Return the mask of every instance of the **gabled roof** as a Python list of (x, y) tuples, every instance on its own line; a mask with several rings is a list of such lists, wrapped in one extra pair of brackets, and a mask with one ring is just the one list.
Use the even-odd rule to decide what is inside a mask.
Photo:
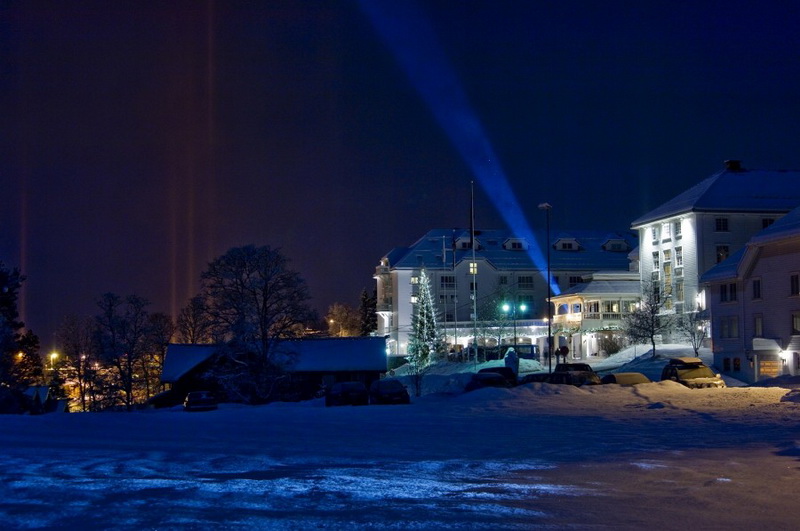
[[(551, 246), (560, 239), (578, 240), (581, 250), (564, 251), (553, 248), (550, 254), (552, 270), (577, 270), (628, 269), (628, 253), (604, 250), (603, 245), (611, 239), (625, 241), (631, 249), (638, 245), (638, 235), (632, 231), (610, 232), (587, 230), (553, 231), (550, 238)], [(448, 269), (452, 267), (454, 252), (456, 263), (472, 259), (472, 249), (452, 248), (452, 242), (469, 238), (469, 229), (433, 229), (409, 247), (394, 248), (386, 256), (392, 269), (414, 269), (422, 267), (430, 269)], [(502, 229), (476, 231), (476, 258), (486, 260), (499, 270), (536, 270), (543, 269), (531, 258), (538, 248), (545, 257), (547, 236), (543, 230), (533, 233), (534, 242), (525, 239), (531, 247), (530, 251), (505, 249), (503, 244), (510, 239), (523, 240), (511, 231)]]
[(767, 228), (754, 235), (747, 243), (745, 247), (734, 253), (727, 259), (713, 267), (700, 277), (700, 281), (704, 283), (709, 282), (716, 282), (738, 278), (740, 271), (747, 271), (749, 265), (757, 256), (759, 247), (786, 239), (800, 237), (800, 207), (797, 207)]
[[(289, 340), (281, 341), (275, 356), (283, 358), (282, 363), (287, 371), (292, 372), (383, 371), (387, 371), (386, 340), (382, 337), (353, 337), (351, 338), (334, 338)], [(205, 361), (212, 357), (217, 350), (218, 345), (176, 344), (169, 344), (164, 362), (161, 381), (174, 383)]]
[(161, 378), (162, 382), (167, 382), (172, 383), (176, 382), (190, 371), (211, 357), (216, 351), (218, 345), (208, 344), (170, 344), (168, 346), (164, 361)]
[(785, 213), (800, 205), (800, 171), (778, 170), (754, 170), (742, 169), (734, 170), (726, 169), (708, 178), (632, 222), (633, 228), (658, 220), (690, 212), (764, 212)]

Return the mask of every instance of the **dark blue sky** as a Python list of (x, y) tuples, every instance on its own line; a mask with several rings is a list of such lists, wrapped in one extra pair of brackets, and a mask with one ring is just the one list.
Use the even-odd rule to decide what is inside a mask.
[[(196, 290), (206, 262), (233, 246), (251, 243), (280, 247), (308, 282), (319, 312), (335, 301), (356, 304), (380, 257), (392, 247), (409, 244), (431, 228), (468, 226), (470, 172), (356, 2), (275, 1), (271, 2), (88, 2), (0, 1), (0, 135), (0, 260), (25, 272), (24, 318), (49, 348), (54, 328), (65, 313), (94, 314), (94, 300), (105, 291), (149, 297), (155, 310), (175, 312)], [(800, 169), (800, 15), (794, 2), (629, 2), (421, 1), (421, 11), (426, 14), (530, 222), (536, 228), (543, 222), (538, 202), (552, 203), (554, 228), (625, 229), (637, 217), (720, 169), (725, 158), (743, 159), (746, 167)], [(486, 227), (503, 227), (488, 194), (478, 188), (476, 223)]]

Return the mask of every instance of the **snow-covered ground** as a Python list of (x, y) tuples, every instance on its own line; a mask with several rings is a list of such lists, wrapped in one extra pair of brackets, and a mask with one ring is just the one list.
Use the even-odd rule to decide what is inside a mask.
[(171, 410), (132, 413), (0, 416), (0, 520), (6, 529), (49, 528), (80, 529), (364, 529), (646, 529), (797, 529), (800, 525), (797, 486), (800, 482), (800, 391), (771, 387), (691, 390), (669, 381), (631, 387), (601, 386), (582, 388), (535, 383), (511, 389), (486, 389), (459, 395), (456, 384), (463, 376), (452, 367), (442, 368), (425, 396), (413, 399), (411, 406), (324, 407), (323, 401), (251, 407), (223, 404), (219, 410), (200, 414)]

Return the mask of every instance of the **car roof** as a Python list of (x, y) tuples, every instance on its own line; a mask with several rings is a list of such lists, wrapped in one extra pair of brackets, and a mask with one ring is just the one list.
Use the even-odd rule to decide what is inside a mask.
[(669, 359), (669, 364), (674, 365), (688, 365), (701, 364), (703, 363), (701, 359), (697, 357), (678, 357)]

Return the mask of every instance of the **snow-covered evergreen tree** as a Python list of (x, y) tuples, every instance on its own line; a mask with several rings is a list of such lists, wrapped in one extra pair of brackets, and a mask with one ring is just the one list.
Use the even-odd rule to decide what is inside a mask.
[(429, 364), (437, 354), (441, 353), (443, 349), (443, 343), (438, 328), (437, 317), (433, 303), (429, 278), (424, 268), (420, 273), (417, 298), (412, 319), (412, 332), (409, 339), (408, 351), (412, 362), (423, 368)]

